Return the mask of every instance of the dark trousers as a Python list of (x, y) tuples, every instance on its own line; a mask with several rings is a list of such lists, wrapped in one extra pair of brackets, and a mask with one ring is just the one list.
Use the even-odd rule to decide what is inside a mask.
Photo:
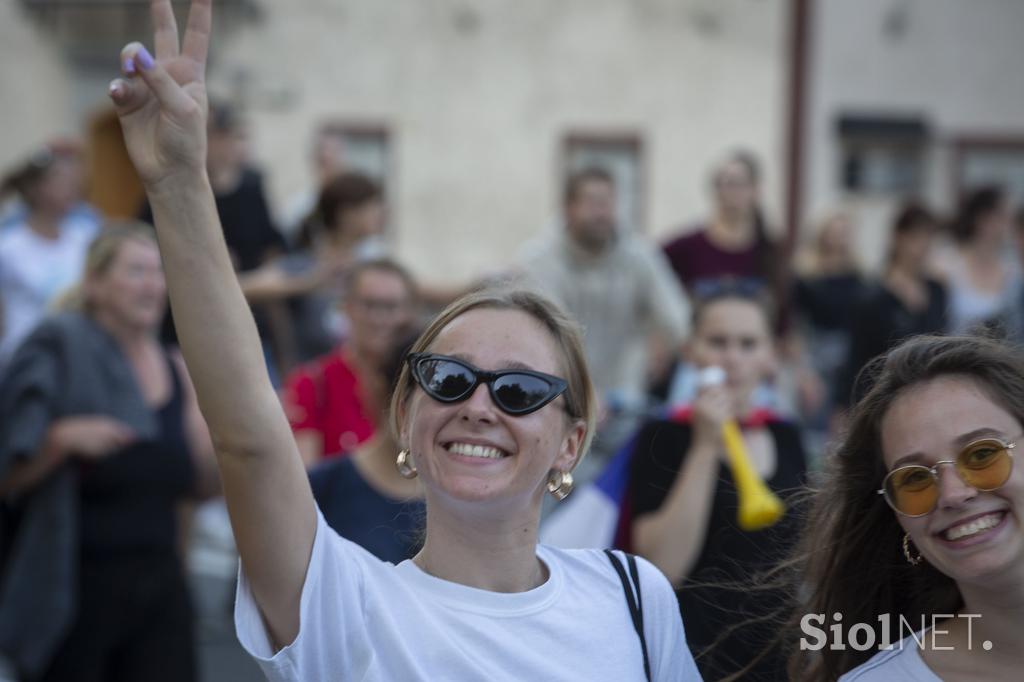
[(198, 679), (191, 604), (180, 561), (172, 553), (167, 555), (93, 558), (84, 561), (80, 580), (79, 611), (75, 622), (49, 669), (39, 682), (193, 682)]

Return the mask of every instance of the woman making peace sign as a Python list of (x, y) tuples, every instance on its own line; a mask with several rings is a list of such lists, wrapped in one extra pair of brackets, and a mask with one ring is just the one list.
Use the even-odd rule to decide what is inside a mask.
[(145, 186), (156, 223), (182, 349), (217, 448), (224, 490), (243, 566), (236, 617), (240, 638), (273, 680), (378, 679), (699, 680), (686, 644), (673, 592), (655, 568), (640, 560), (627, 571), (620, 555), (537, 547), (537, 530), (544, 487), (563, 495), (572, 484), (569, 473), (586, 450), (593, 424), (593, 395), (576, 328), (548, 301), (527, 292), (484, 292), (456, 301), (433, 322), (415, 344), (392, 401), (393, 426), (404, 450), (397, 457), (403, 471), (422, 480), (427, 508), (426, 540), (418, 556), (397, 566), (381, 562), (330, 531), (317, 511), (290, 429), (268, 380), (255, 327), (231, 268), (205, 172), (205, 62), (210, 33), (211, 0), (193, 1), (181, 49), (170, 0), (153, 0), (155, 58), (139, 43), (128, 44), (121, 56), (123, 77), (110, 84), (129, 152)]

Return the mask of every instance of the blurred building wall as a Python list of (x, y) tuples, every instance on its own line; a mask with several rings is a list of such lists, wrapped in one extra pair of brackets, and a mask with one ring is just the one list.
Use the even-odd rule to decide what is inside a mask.
[(928, 126), (923, 148), (923, 173), (919, 195), (940, 211), (953, 211), (957, 198), (957, 142), (965, 138), (985, 139), (1012, 146), (1024, 143), (1024, 90), (1021, 86), (1021, 66), (1024, 62), (1024, 3), (1019, 0), (857, 0), (818, 0), (814, 2), (806, 146), (805, 191), (805, 216), (813, 217), (839, 204), (851, 207), (861, 227), (859, 246), (867, 263), (878, 264), (888, 237), (889, 221), (900, 195), (886, 192), (852, 192), (842, 188), (843, 145), (836, 131), (836, 119), (843, 114), (919, 119)]
[[(266, 170), (272, 199), (279, 205), (310, 182), (308, 151), (313, 126), (325, 120), (385, 129), (389, 135), (394, 237), (399, 250), (422, 275), (456, 281), (507, 265), (522, 241), (558, 223), (565, 140), (570, 134), (634, 139), (640, 151), (642, 230), (659, 237), (702, 216), (707, 208), (708, 167), (735, 146), (750, 148), (764, 160), (768, 212), (780, 216), (781, 158), (785, 89), (787, 3), (755, 0), (429, 0), (255, 0), (260, 20), (216, 27), (216, 48), (209, 78), (213, 92), (241, 103), (250, 111), (253, 158)], [(63, 27), (63, 38), (37, 31), (13, 2), (0, 3), (0, 86), (15, 106), (3, 114), (8, 123), (0, 131), (3, 168), (22, 153), (23, 142), (80, 127), (104, 105), (106, 82), (116, 74), (116, 49), (107, 63)], [(65, 60), (69, 44), (89, 58)]]
[[(229, 12), (217, 27), (210, 79), (213, 92), (242, 103), (251, 113), (254, 160), (266, 170), (271, 197), (279, 207), (310, 182), (308, 151), (313, 126), (327, 120), (387, 133), (394, 235), (397, 247), (420, 274), (455, 281), (505, 266), (524, 239), (557, 226), (565, 141), (571, 135), (635, 140), (640, 153), (640, 229), (659, 238), (707, 211), (709, 166), (733, 147), (750, 147), (764, 162), (766, 212), (776, 221), (782, 217), (781, 189), (784, 185), (790, 4), (781, 0), (325, 0), (224, 0), (259, 8), (258, 13)], [(1024, 159), (1024, 95), (1018, 71), (1024, 60), (1024, 3), (1017, 0), (813, 0), (811, 8), (802, 231), (829, 208), (851, 207), (861, 227), (859, 246), (868, 264), (877, 263), (884, 248), (889, 218), (901, 192), (857, 191), (844, 187), (845, 150), (836, 126), (840, 116), (913, 118), (926, 124), (918, 192), (940, 210), (953, 207), (964, 138), (1015, 143)], [(0, 89), (4, 94), (0, 146), (0, 169), (6, 169), (52, 135), (80, 131), (106, 102), (105, 86), (117, 69), (109, 30), (103, 37), (104, 60), (79, 35), (71, 42), (89, 58), (72, 57), (66, 44), (78, 21), (65, 22), (61, 36), (40, 29), (14, 1), (0, 3)]]
[(643, 149), (644, 230), (658, 236), (701, 215), (706, 207), (708, 165), (734, 146), (750, 147), (765, 160), (770, 209), (777, 209), (784, 91), (786, 4), (780, 2), (685, 0), (519, 0), (514, 3), (482, 0), (363, 0), (299, 0), (287, 3), (265, 3), (265, 22), (238, 34), (223, 51), (213, 87), (251, 103), (255, 153), (271, 174), (273, 194), (280, 201), (308, 181), (306, 155), (311, 127), (323, 118), (384, 126), (391, 135), (394, 176), (390, 184), (399, 249), (419, 273), (454, 281), (505, 265), (523, 240), (555, 225), (560, 208), (562, 143), (568, 133), (636, 135)]
[(0, 175), (44, 145), (51, 136), (78, 133), (81, 128), (80, 113), (72, 106), (71, 87), (73, 70), (47, 40), (22, 14), (17, 2), (6, 1), (0, 3), (0, 104)]

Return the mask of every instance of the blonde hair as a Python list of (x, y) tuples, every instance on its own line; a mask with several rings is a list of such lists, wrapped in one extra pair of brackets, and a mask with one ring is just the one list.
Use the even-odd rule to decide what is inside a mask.
[(129, 241), (139, 241), (154, 245), (157, 244), (155, 232), (148, 224), (136, 221), (124, 221), (105, 225), (91, 243), (86, 253), (82, 276), (77, 283), (59, 295), (51, 305), (52, 309), (59, 312), (72, 311), (92, 313), (92, 306), (85, 292), (85, 282), (91, 278), (101, 276), (109, 270), (120, 251), (123, 244)]
[[(498, 287), (480, 290), (466, 295), (451, 304), (432, 320), (410, 349), (410, 353), (427, 351), (445, 327), (455, 319), (472, 310), (479, 309), (511, 310), (526, 313), (542, 324), (550, 333), (560, 353), (568, 387), (564, 395), (566, 413), (572, 418), (585, 420), (586, 431), (576, 463), (582, 460), (593, 438), (596, 420), (596, 397), (584, 354), (580, 326), (550, 300), (533, 291), (508, 287)], [(390, 424), (394, 434), (399, 440), (406, 406), (414, 390), (414, 381), (407, 363), (402, 368), (392, 395), (390, 410)]]
[[(851, 229), (854, 225), (854, 216), (850, 211), (844, 208), (837, 208), (824, 213), (811, 225), (810, 234), (798, 251), (795, 257), (795, 271), (802, 276), (812, 277), (822, 273), (822, 262), (821, 253), (826, 237), (836, 223), (845, 222)], [(851, 242), (849, 246), (848, 262), (852, 270), (859, 273), (862, 269), (857, 257), (855, 245)]]

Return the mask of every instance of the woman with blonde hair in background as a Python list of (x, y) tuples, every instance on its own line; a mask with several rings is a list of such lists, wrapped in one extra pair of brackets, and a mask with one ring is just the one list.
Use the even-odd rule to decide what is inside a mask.
[(81, 287), (63, 301), (70, 310), (46, 319), (17, 350), (0, 385), (0, 483), (5, 525), (5, 569), (0, 587), (0, 647), (27, 680), (190, 680), (196, 676), (191, 613), (180, 554), (179, 502), (216, 487), (211, 444), (182, 358), (161, 346), (157, 336), (164, 310), (165, 286), (159, 251), (151, 229), (132, 224), (106, 227), (88, 249)]
[(329, 530), (316, 506), (288, 424), (268, 379), (253, 321), (231, 268), (205, 172), (205, 63), (210, 31), (211, 1), (194, 0), (181, 50), (170, 0), (152, 2), (156, 58), (137, 42), (122, 51), (122, 77), (110, 84), (129, 152), (153, 206), (182, 347), (214, 438), (229, 511), (242, 563), (236, 620), (240, 638), (272, 680), (597, 679), (622, 680), (698, 680), (671, 589), (652, 565), (594, 551), (562, 551), (537, 545), (541, 501), (546, 489), (563, 496), (571, 489), (571, 471), (586, 450), (594, 421), (594, 399), (577, 329), (548, 301), (526, 292), (484, 292), (458, 300), (435, 319), (413, 347), (392, 399), (391, 423), (401, 447), (395, 466), (423, 484), (427, 513), (424, 548), (413, 558), (396, 566), (380, 560)]
[(817, 401), (805, 405), (805, 426), (817, 435), (824, 436), (828, 430), (833, 401), (828, 389), (839, 382), (849, 353), (853, 331), (850, 327), (850, 319), (868, 290), (868, 284), (855, 252), (853, 219), (847, 212), (838, 211), (830, 214), (822, 220), (814, 239), (797, 269), (794, 292), (801, 352), (805, 354), (821, 383), (820, 395), (816, 394)]

